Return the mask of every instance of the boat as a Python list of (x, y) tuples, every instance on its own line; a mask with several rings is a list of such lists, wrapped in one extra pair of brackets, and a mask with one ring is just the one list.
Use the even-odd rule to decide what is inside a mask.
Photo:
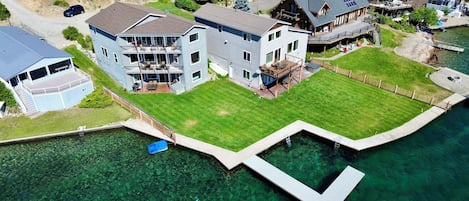
[(168, 145), (166, 140), (159, 140), (161, 141), (157, 141), (149, 145), (147, 149), (149, 154), (153, 154), (158, 153), (164, 151), (168, 149)]

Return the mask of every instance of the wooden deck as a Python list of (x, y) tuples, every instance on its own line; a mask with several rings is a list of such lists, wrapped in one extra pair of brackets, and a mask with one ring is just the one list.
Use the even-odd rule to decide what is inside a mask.
[(150, 84), (148, 83), (144, 83), (144, 85), (141, 89), (134, 93), (142, 94), (147, 93), (172, 93), (168, 84), (166, 83), (156, 83), (154, 87)]

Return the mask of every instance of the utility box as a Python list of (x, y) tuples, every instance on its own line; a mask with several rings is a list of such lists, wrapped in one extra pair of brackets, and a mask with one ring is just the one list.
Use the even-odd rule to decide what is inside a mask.
[(3, 118), (5, 116), (6, 110), (6, 103), (2, 101), (0, 101), (0, 118)]

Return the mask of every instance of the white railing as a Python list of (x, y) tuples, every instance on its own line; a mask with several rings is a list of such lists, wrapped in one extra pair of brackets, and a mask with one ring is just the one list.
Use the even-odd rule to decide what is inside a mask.
[(55, 93), (63, 91), (74, 87), (80, 85), (84, 83), (90, 82), (91, 80), (90, 76), (78, 69), (75, 71), (84, 76), (84, 78), (82, 78), (68, 82), (56, 87), (48, 87), (44, 88), (32, 89), (25, 85), (23, 85), (23, 88), (31, 94), (34, 95), (51, 93)]

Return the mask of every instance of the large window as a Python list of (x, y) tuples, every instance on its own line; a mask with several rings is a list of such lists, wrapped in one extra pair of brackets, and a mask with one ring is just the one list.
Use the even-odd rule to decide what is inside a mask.
[(244, 51), (243, 52), (243, 59), (246, 61), (251, 61), (251, 56), (250, 52)]
[(273, 61), (273, 52), (270, 52), (266, 54), (266, 63), (269, 63)]
[(70, 59), (69, 61), (68, 59), (54, 64), (49, 65), (48, 67), (50, 74), (53, 74), (64, 70), (69, 68), (71, 64)]
[(198, 39), (198, 33), (195, 33), (189, 36), (189, 41), (192, 42), (199, 40)]
[(276, 35), (276, 38), (279, 38), (281, 35), (281, 31), (277, 31), (275, 35)]
[(288, 53), (292, 52), (293, 45), (293, 41), (292, 43), (289, 43), (287, 47), (287, 51)]
[(249, 80), (250, 78), (250, 72), (246, 70), (243, 70), (243, 78), (244, 78)]
[(191, 54), (191, 62), (192, 64), (196, 63), (200, 61), (200, 56), (198, 51)]
[(31, 78), (33, 80), (34, 80), (47, 76), (47, 71), (45, 67), (43, 67), (38, 69), (37, 69), (30, 72)]
[(196, 81), (200, 79), (201, 77), (201, 72), (199, 71), (195, 72), (192, 74), (192, 81)]
[(130, 61), (131, 63), (139, 61), (138, 60), (138, 58), (136, 54), (131, 54), (130, 57)]

